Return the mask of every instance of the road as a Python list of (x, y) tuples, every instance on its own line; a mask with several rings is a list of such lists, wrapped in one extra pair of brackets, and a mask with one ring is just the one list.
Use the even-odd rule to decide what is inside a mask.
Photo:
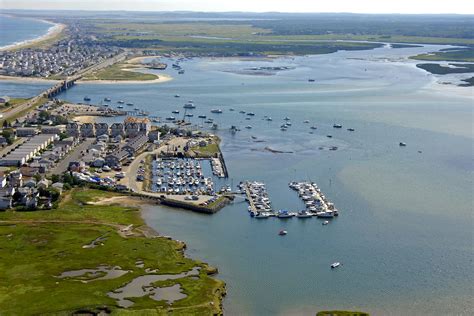
[(61, 174), (67, 171), (68, 169), (69, 163), (73, 161), (79, 161), (82, 156), (81, 152), (87, 150), (92, 144), (95, 140), (95, 138), (88, 138), (85, 140), (77, 146), (69, 153), (65, 156), (65, 158), (58, 162), (57, 165), (48, 172), (50, 175), (53, 174)]

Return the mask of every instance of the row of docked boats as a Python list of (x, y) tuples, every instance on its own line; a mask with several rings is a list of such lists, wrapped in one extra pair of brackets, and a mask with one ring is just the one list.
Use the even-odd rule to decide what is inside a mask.
[[(251, 217), (262, 219), (273, 217), (284, 219), (294, 217), (304, 219), (314, 217), (325, 219), (329, 219), (338, 216), (338, 211), (330, 201), (329, 202), (314, 182), (290, 182), (289, 187), (298, 192), (300, 197), (306, 205), (306, 209), (298, 211), (281, 210), (275, 211), (273, 209), (264, 183), (256, 181), (252, 182), (247, 181), (239, 183), (239, 189), (246, 193), (246, 199), (249, 204), (248, 210)], [(324, 221), (322, 225), (327, 225), (329, 221)]]
[(321, 191), (317, 184), (313, 182), (290, 182), (289, 185), (290, 188), (298, 192), (299, 197), (302, 199), (305, 204), (306, 208), (306, 212), (311, 214), (320, 218), (333, 218), (334, 216), (338, 216), (338, 210), (334, 206), (334, 204), (329, 201)]
[(153, 191), (171, 194), (191, 194), (196, 195), (205, 194), (214, 195), (214, 183), (210, 177), (205, 177), (202, 168), (200, 161), (193, 159), (169, 159), (165, 160), (158, 158), (152, 163), (152, 177), (153, 181), (152, 186)]

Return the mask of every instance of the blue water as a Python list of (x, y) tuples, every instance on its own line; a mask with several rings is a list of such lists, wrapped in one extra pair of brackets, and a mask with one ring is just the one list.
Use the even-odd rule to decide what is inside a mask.
[(12, 17), (0, 15), (0, 47), (9, 45), (37, 38), (47, 33), (52, 24), (43, 21), (27, 18)]
[[(469, 314), (473, 307), (472, 178), (474, 172), (472, 119), (474, 89), (432, 85), (436, 77), (416, 68), (408, 56), (434, 48), (392, 49), (383, 48), (374, 50), (279, 59), (272, 62), (228, 59), (195, 59), (181, 63), (187, 72), (180, 76), (170, 69), (165, 71), (176, 79), (162, 84), (118, 85), (79, 84), (59, 97), (80, 103), (87, 94), (94, 104), (109, 96), (114, 106), (117, 100), (124, 100), (161, 117), (170, 116), (172, 110), (181, 109), (185, 101), (192, 99), (197, 106), (192, 121), (201, 126), (200, 113), (215, 118), (220, 127), (216, 133), (222, 138), (222, 149), (230, 175), (229, 183), (237, 184), (242, 180), (264, 180), (275, 208), (300, 209), (302, 205), (295, 193), (287, 187), (290, 180), (314, 180), (340, 211), (340, 216), (324, 227), (318, 219), (258, 220), (248, 217), (246, 202), (240, 199), (212, 216), (156, 206), (147, 207), (143, 212), (147, 223), (163, 234), (185, 241), (188, 245), (187, 255), (204, 260), (219, 268), (219, 277), (227, 282), (228, 292), (224, 305), (226, 313), (232, 315), (312, 315), (322, 309), (358, 309), (381, 315)], [(271, 76), (257, 76), (236, 74), (242, 69), (264, 65), (292, 66), (296, 68)], [(286, 116), (291, 117), (293, 125), (284, 133), (279, 128)], [(256, 115), (249, 122), (238, 110), (253, 111)], [(263, 151), (266, 146), (292, 154), (275, 154)], [(332, 272), (328, 265), (335, 261), (343, 262), (342, 267)], [(238, 125), (242, 131), (233, 136), (228, 130), (231, 125)], [(210, 114), (211, 108), (222, 108), (223, 114)], [(290, 233), (282, 238), (276, 234), (284, 228)], [(309, 133), (311, 124), (319, 127), (313, 134)], [(333, 123), (343, 124), (340, 130), (332, 128)], [(338, 151), (329, 151), (327, 146), (338, 146)], [(273, 122), (264, 121), (264, 115), (273, 117)], [(408, 147), (398, 147), (400, 141), (406, 142)], [(316, 83), (308, 83), (307, 78), (314, 78)], [(355, 128), (356, 132), (347, 132), (348, 127)], [(264, 141), (258, 144), (251, 136)]]

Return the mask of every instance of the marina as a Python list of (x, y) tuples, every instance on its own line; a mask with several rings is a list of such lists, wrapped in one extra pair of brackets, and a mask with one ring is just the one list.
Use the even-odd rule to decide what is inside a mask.
[[(275, 211), (272, 206), (264, 183), (255, 181), (253, 182), (246, 181), (239, 184), (239, 188), (246, 196), (246, 200), (249, 204), (248, 209), (250, 216), (258, 219), (263, 218), (275, 217), (281, 219), (285, 219), (294, 217), (302, 219), (314, 217), (325, 219), (329, 219), (339, 215), (338, 211), (334, 206), (324, 195), (315, 183), (311, 182), (290, 182), (289, 187), (298, 192), (298, 195), (305, 205), (306, 209), (297, 211), (291, 211), (283, 209)], [(322, 225), (327, 225), (329, 221), (324, 221)]]

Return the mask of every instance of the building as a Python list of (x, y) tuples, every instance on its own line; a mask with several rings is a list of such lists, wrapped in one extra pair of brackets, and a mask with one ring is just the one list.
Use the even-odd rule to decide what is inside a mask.
[(152, 142), (159, 141), (160, 139), (160, 131), (158, 130), (154, 130), (149, 132), (148, 137), (149, 141)]
[(27, 127), (23, 127), (21, 128), (17, 128), (16, 131), (16, 136), (19, 137), (30, 137), (34, 136), (38, 134), (38, 130), (35, 128)]
[(148, 136), (144, 134), (139, 134), (139, 135), (135, 137), (130, 139), (128, 143), (121, 148), (126, 151), (131, 155), (136, 155), (136, 154), (148, 141)]
[(44, 134), (40, 134), (32, 137), (26, 141), (16, 149), (12, 151), (0, 160), (0, 166), (20, 166), (24, 164), (29, 160), (33, 158), (40, 150), (44, 149), (56, 139), (59, 137), (56, 135)]
[(80, 136), (80, 133), (79, 124), (75, 122), (71, 122), (66, 125), (66, 132), (68, 136), (72, 137), (76, 137), (76, 138)]
[(151, 123), (149, 119), (147, 118), (127, 117), (124, 122), (125, 130), (125, 135), (131, 138), (136, 136), (140, 134), (144, 134), (147, 135), (151, 128)]
[(59, 135), (64, 132), (65, 132), (66, 129), (64, 125), (58, 125), (56, 126), (43, 126), (41, 129), (41, 133), (44, 134), (55, 134)]
[(124, 129), (124, 124), (122, 123), (113, 123), (110, 128), (110, 136), (113, 137), (121, 136), (122, 138), (125, 134)]
[(80, 133), (81, 137), (95, 137), (95, 131), (94, 124), (92, 123), (85, 123), (81, 125), (80, 126)]
[(106, 156), (105, 159), (105, 164), (111, 167), (113, 167), (117, 166), (128, 157), (129, 157), (129, 152), (125, 150), (121, 149), (119, 149), (113, 153)]
[(13, 197), (13, 196), (15, 192), (15, 188), (11, 187), (3, 187), (5, 188), (0, 188), (0, 209), (4, 210), (12, 207)]
[(96, 123), (94, 124), (95, 128), (95, 132), (96, 136), (107, 135), (109, 135), (109, 127), (107, 123)]

